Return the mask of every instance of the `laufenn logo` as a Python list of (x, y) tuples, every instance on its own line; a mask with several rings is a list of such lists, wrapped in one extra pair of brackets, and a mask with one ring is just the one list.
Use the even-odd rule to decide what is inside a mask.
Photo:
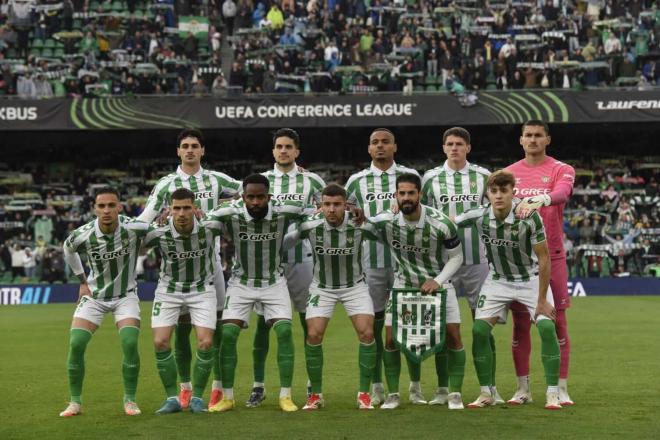
[(522, 189), (514, 188), (514, 195), (518, 196), (534, 196), (548, 194), (550, 193), (550, 189), (544, 188), (524, 188)]
[(204, 192), (196, 192), (195, 194), (195, 198), (196, 200), (205, 199), (212, 199), (215, 197), (213, 191), (206, 191)]
[(660, 100), (620, 100), (618, 101), (608, 101), (606, 104), (602, 101), (596, 101), (598, 111), (599, 110), (618, 110), (641, 109), (660, 109)]
[(174, 252), (168, 252), (168, 258), (173, 260), (182, 259), (188, 259), (202, 257), (206, 255), (206, 249), (195, 250), (197, 251)]
[(35, 120), (38, 118), (37, 109), (36, 107), (0, 107), (0, 120), (6, 120), (10, 121), (21, 120)]
[(321, 246), (315, 246), (314, 250), (316, 254), (323, 255), (339, 256), (346, 255), (355, 255), (355, 248), (325, 248)]
[(240, 240), (255, 241), (267, 241), (279, 238), (279, 232), (267, 233), (251, 233), (239, 232), (238, 236)]
[(399, 250), (405, 252), (411, 252), (424, 254), (428, 254), (430, 251), (430, 249), (416, 246), (412, 245), (407, 245), (400, 242), (396, 240), (391, 241), (391, 245), (394, 249)]
[(484, 234), (481, 235), (481, 239), (484, 243), (488, 245), (499, 246), (504, 247), (519, 248), (519, 243), (510, 240), (506, 240), (502, 239), (492, 238)]
[(481, 200), (481, 196), (477, 194), (465, 194), (467, 195), (459, 194), (453, 195), (443, 195), (439, 197), (439, 203), (444, 204), (450, 202), (456, 203), (461, 202), (478, 202)]
[(275, 196), (275, 199), (279, 201), (304, 201), (305, 199), (305, 195), (303, 194), (279, 194)]
[(105, 261), (115, 259), (127, 255), (131, 252), (131, 249), (127, 247), (116, 251), (99, 253), (101, 252), (91, 252), (90, 257), (95, 261)]
[(391, 193), (387, 192), (385, 193), (367, 193), (365, 197), (366, 202), (370, 202), (380, 200), (393, 200), (397, 199), (395, 193)]

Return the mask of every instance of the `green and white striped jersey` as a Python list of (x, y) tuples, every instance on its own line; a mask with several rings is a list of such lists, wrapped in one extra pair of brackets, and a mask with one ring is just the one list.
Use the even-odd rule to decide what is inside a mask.
[(137, 219), (150, 223), (156, 218), (164, 207), (168, 206), (170, 194), (180, 188), (186, 188), (195, 193), (195, 205), (205, 212), (209, 212), (218, 207), (223, 197), (231, 197), (241, 191), (241, 182), (232, 178), (221, 172), (212, 171), (201, 168), (195, 175), (189, 176), (179, 166), (175, 172), (161, 178), (153, 189), (149, 197), (144, 210)]
[[(352, 175), (348, 180), (345, 186), (349, 203), (355, 204), (363, 210), (366, 217), (374, 217), (384, 211), (388, 211), (396, 200), (396, 179), (400, 174), (409, 173), (419, 175), (417, 171), (394, 163), (388, 170), (382, 171), (372, 163), (370, 167)], [(378, 241), (367, 241), (365, 245), (365, 267), (372, 268), (390, 268), (394, 266), (390, 249)]]
[[(305, 205), (311, 205), (315, 203), (320, 203), (321, 197), (321, 193), (325, 187), (325, 183), (321, 177), (314, 173), (306, 171), (300, 172), (296, 163), (293, 168), (287, 173), (281, 172), (275, 164), (274, 169), (261, 173), (268, 178), (270, 185), (270, 192), (275, 200), (282, 202), (296, 202)], [(284, 263), (298, 263), (311, 260), (311, 251), (307, 242), (302, 242), (287, 252), (283, 253), (282, 258)]]
[(311, 245), (314, 259), (314, 266), (313, 283), (324, 289), (342, 289), (354, 286), (364, 278), (362, 267), (362, 247), (363, 235), (361, 229), (353, 223), (353, 216), (346, 211), (342, 224), (336, 227), (329, 224), (321, 213), (308, 217), (297, 228), (297, 232), (302, 240), (308, 241)]
[(313, 208), (307, 209), (299, 203), (282, 203), (270, 200), (267, 216), (260, 220), (255, 220), (248, 212), (243, 200), (237, 200), (222, 205), (217, 209), (209, 213), (201, 223), (205, 226), (221, 230), (225, 237), (233, 239), (235, 247), (234, 264), (232, 268), (232, 279), (245, 286), (258, 288), (270, 286), (278, 282), (283, 272), (281, 265), (281, 250), (284, 237), (290, 225), (303, 220), (305, 216), (313, 212)]
[(421, 204), (421, 215), (416, 224), (408, 224), (401, 212), (394, 214), (390, 212), (386, 212), (368, 220), (362, 227), (367, 238), (376, 239), (387, 245), (393, 253), (399, 266), (396, 275), (399, 282), (406, 288), (418, 288), (428, 279), (433, 279), (439, 275), (447, 258), (445, 247), (446, 242), (457, 242), (457, 229), (455, 224), (446, 216), (439, 211)]
[(480, 239), (485, 245), (493, 280), (502, 279), (514, 282), (525, 281), (538, 274), (538, 265), (536, 256), (533, 250), (533, 246), (546, 240), (544, 227), (538, 211), (534, 212), (528, 219), (517, 219), (514, 214), (515, 204), (508, 216), (502, 222), (496, 218), (492, 207), (483, 207), (468, 211), (456, 218), (456, 223), (460, 226), (472, 226), (477, 229)]
[[(424, 175), (422, 181), (422, 196), (421, 203), (437, 209), (452, 219), (470, 209), (474, 209), (487, 202), (486, 195), (486, 185), (490, 172), (486, 169), (468, 162), (463, 169), (456, 171), (450, 168), (446, 161), (443, 166), (437, 167), (427, 171)], [(479, 239), (475, 228), (459, 228), (459, 237), (462, 247), (465, 265), (479, 264), (486, 262), (485, 250)]]
[(213, 282), (217, 264), (215, 256), (215, 236), (220, 235), (220, 230), (202, 225), (196, 219), (190, 235), (181, 235), (174, 226), (171, 216), (167, 225), (159, 227), (150, 226), (149, 231), (144, 240), (144, 246), (158, 247), (162, 256), (159, 280), (155, 293), (181, 294), (202, 293), (212, 290), (211, 283)]
[(135, 270), (139, 248), (149, 228), (149, 224), (124, 216), (120, 214), (118, 227), (112, 235), (105, 235), (100, 229), (96, 219), (76, 229), (65, 241), (63, 246), (65, 254), (77, 254), (87, 259), (90, 270), (87, 280), (93, 298), (101, 300), (111, 300), (125, 297), (127, 292), (136, 288)]

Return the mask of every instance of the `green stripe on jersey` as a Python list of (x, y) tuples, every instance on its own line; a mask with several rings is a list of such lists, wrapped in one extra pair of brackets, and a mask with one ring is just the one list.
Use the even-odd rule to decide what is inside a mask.
[[(449, 173), (444, 165), (430, 170), (425, 173), (422, 182), (422, 202), (441, 211), (450, 218), (454, 218), (466, 211), (478, 207), (486, 201), (486, 184), (490, 171), (468, 162), (465, 173), (457, 172)], [(463, 252), (465, 265), (478, 264), (485, 262), (485, 251), (474, 228), (468, 227), (459, 229), (459, 235)]]

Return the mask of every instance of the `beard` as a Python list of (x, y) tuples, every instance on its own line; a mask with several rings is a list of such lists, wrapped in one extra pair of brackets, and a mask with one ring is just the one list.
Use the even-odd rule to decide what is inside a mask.
[(263, 219), (267, 215), (268, 209), (267, 205), (266, 207), (257, 207), (247, 208), (247, 210), (251, 217), (255, 219), (259, 220)]
[(400, 205), (400, 210), (403, 214), (408, 215), (409, 215), (415, 212), (419, 204), (417, 203), (407, 202), (404, 204)]

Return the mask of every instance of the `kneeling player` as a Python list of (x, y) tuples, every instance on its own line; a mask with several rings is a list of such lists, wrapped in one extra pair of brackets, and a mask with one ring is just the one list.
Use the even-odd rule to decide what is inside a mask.
[(161, 250), (162, 260), (159, 279), (152, 310), (152, 324), (157, 368), (167, 396), (166, 401), (156, 413), (160, 415), (182, 411), (182, 403), (177, 395), (177, 366), (170, 345), (171, 336), (183, 310), (188, 310), (197, 335), (198, 347), (193, 372), (193, 394), (189, 404), (190, 411), (194, 413), (206, 412), (202, 396), (212, 368), (213, 358), (213, 338), (216, 325), (216, 294), (213, 284), (217, 261), (215, 257), (215, 236), (220, 234), (220, 230), (205, 226), (196, 220), (194, 213), (195, 194), (190, 190), (181, 188), (174, 191), (171, 196), (170, 207), (171, 217), (166, 225), (156, 228), (151, 228), (145, 239), (145, 246), (156, 246)]
[(321, 213), (308, 218), (294, 231), (286, 235), (285, 247), (292, 245), (299, 239), (308, 240), (311, 246), (314, 258), (314, 274), (306, 309), (307, 333), (305, 348), (307, 370), (311, 383), (312, 391), (303, 410), (316, 410), (324, 405), (322, 390), (323, 352), (322, 344), (326, 328), (337, 303), (343, 304), (360, 340), (359, 353), (359, 389), (357, 401), (359, 409), (373, 409), (369, 389), (376, 361), (376, 348), (373, 331), (374, 312), (372, 300), (367, 286), (364, 281), (362, 266), (362, 232), (351, 220), (351, 215), (346, 212), (346, 192), (340, 185), (330, 184), (322, 192)]
[[(59, 414), (64, 418), (81, 414), (81, 398), (85, 367), (84, 355), (89, 341), (107, 313), (113, 313), (118, 330), (123, 354), (122, 373), (124, 384), (124, 410), (127, 415), (137, 415), (141, 413), (135, 401), (140, 364), (138, 345), (140, 322), (139, 300), (136, 291), (135, 269), (138, 250), (149, 225), (118, 214), (122, 209), (118, 192), (111, 188), (102, 188), (96, 192), (94, 208), (97, 219), (78, 228), (68, 237), (63, 246), (66, 261), (80, 281), (79, 299), (70, 329), (70, 344), (67, 365), (70, 393), (70, 404)], [(90, 273), (86, 279), (80, 255), (87, 255)]]
[(498, 322), (505, 322), (510, 304), (516, 301), (526, 306), (531, 320), (535, 320), (542, 342), (541, 354), (547, 382), (546, 409), (561, 409), (558, 392), (559, 360), (559, 346), (553, 320), (556, 314), (552, 294), (549, 289), (550, 263), (544, 228), (540, 215), (536, 212), (527, 219), (517, 219), (514, 214), (513, 201), (514, 175), (501, 169), (490, 176), (487, 183), (487, 194), (492, 206), (471, 210), (457, 217), (455, 222), (460, 226), (475, 225), (486, 247), (487, 255), (491, 268), (491, 274), (484, 284), (477, 306), (473, 330), (473, 346), (474, 362), (481, 388), (480, 396), (467, 407), (478, 408), (493, 405), (495, 401), (492, 391), (492, 379), (493, 357), (490, 339), (493, 326)]

